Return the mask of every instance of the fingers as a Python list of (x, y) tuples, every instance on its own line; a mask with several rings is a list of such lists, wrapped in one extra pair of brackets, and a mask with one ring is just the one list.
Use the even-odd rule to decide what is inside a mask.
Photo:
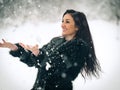
[(28, 45), (26, 45), (26, 49), (31, 50), (32, 46)]
[[(3, 43), (7, 43), (6, 42), (3, 38), (2, 41)], [(2, 43), (1, 42), (1, 44), (2, 44)]]
[(2, 41), (4, 42), (0, 42), (0, 47), (4, 47), (6, 42), (3, 38)]
[(26, 45), (22, 43), (19, 43), (20, 46), (27, 50), (31, 50), (31, 46), (30, 45)]
[(36, 46), (26, 45), (22, 43), (19, 43), (20, 46), (27, 50), (30, 50), (32, 52), (36, 50), (38, 50), (38, 44), (34, 45)]
[(7, 42), (3, 39), (2, 38), (3, 43), (5, 43)]
[(24, 48), (25, 48), (25, 45), (23, 43), (19, 43), (20, 46)]

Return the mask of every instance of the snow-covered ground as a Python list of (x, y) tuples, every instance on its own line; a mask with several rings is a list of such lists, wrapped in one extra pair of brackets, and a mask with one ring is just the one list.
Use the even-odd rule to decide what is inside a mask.
[[(89, 24), (90, 28), (93, 38), (94, 41), (97, 58), (99, 59), (102, 69), (101, 77), (98, 79), (94, 78), (94, 77), (91, 79), (87, 79), (86, 81), (79, 75), (75, 81), (73, 81), (74, 89), (75, 90), (120, 90), (119, 82), (120, 84), (119, 76), (120, 72), (119, 65), (120, 54), (119, 56), (120, 50), (120, 24), (119, 26), (111, 22), (108, 22), (100, 20), (95, 20), (97, 21), (89, 21)], [(10, 56), (8, 52), (10, 50), (6, 49), (0, 48), (0, 90), (30, 90), (32, 87), (36, 78), (37, 70), (36, 68), (32, 67), (30, 68), (26, 65), (21, 62), (20, 62), (18, 58), (14, 58), (11, 56)], [(50, 41), (53, 37), (61, 35), (61, 30), (60, 23), (39, 23), (35, 24), (31, 23), (24, 23), (26, 24), (16, 27), (11, 27), (3, 29), (2, 27), (0, 30), (0, 42), (2, 38), (3, 38), (8, 41), (15, 43), (18, 42), (22, 42), (26, 44), (28, 44), (35, 45), (36, 43), (40, 45), (38, 46), (41, 47), (45, 44)]]

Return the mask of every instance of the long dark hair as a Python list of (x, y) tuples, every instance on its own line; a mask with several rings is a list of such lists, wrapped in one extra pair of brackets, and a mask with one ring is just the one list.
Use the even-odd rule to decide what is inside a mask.
[(83, 68), (82, 68), (80, 73), (81, 73), (84, 78), (86, 77), (84, 76), (89, 76), (93, 75), (97, 77), (98, 75), (99, 77), (99, 71), (101, 71), (101, 68), (99, 63), (96, 57), (95, 50), (94, 51), (94, 46), (92, 38), (88, 24), (85, 14), (81, 12), (70, 9), (68, 10), (66, 10), (66, 11), (63, 15), (64, 18), (64, 15), (69, 14), (72, 16), (75, 22), (76, 27), (79, 29), (77, 32), (75, 37), (78, 39), (80, 39), (84, 40), (87, 44), (89, 48), (89, 52), (84, 63)]

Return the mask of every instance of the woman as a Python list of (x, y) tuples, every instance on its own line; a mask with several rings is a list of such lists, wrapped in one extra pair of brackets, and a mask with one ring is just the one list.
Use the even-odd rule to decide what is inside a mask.
[(63, 14), (62, 21), (62, 26), (61, 24), (62, 30), (62, 36), (53, 38), (50, 42), (39, 49), (38, 46), (38, 45), (33, 46), (25, 45), (22, 43), (13, 44), (4, 40), (3, 39), (3, 43), (0, 43), (0, 47), (10, 48), (10, 54), (15, 57), (19, 57), (21, 61), (25, 63), (30, 67), (35, 66), (37, 69), (38, 67), (38, 74), (34, 85), (32, 89), (33, 90), (71, 90), (73, 89), (72, 85), (72, 81), (77, 77), (80, 72), (83, 77), (94, 75), (95, 77), (99, 76), (100, 66), (97, 60), (95, 53), (92, 39), (86, 17), (82, 12), (80, 12), (73, 10), (65, 10), (67, 11)]

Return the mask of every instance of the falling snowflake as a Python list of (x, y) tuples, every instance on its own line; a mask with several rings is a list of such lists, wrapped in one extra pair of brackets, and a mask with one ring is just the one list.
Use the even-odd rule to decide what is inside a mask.
[(75, 62), (74, 65), (75, 66), (77, 66), (79, 64)]
[(52, 66), (47, 62), (46, 63), (46, 70), (50, 70), (48, 69)]
[(67, 75), (65, 74), (67, 73), (63, 73), (61, 74), (62, 78), (66, 78)]
[(42, 6), (38, 5), (39, 8)]
[(89, 53), (89, 57), (92, 57), (91, 53), (90, 55)]
[(90, 48), (92, 49), (92, 45)]
[(13, 14), (16, 15), (16, 11), (13, 11)]
[(48, 55), (48, 52), (46, 50), (46, 55)]
[(42, 88), (40, 87), (38, 87), (37, 90), (42, 90)]
[(32, 3), (32, 0), (28, 0), (28, 3)]
[(63, 54), (61, 54), (61, 57), (63, 57)]
[(19, 9), (23, 8), (21, 7), (23, 6), (19, 6)]
[(56, 89), (59, 85), (55, 85)]
[(30, 11), (27, 13), (30, 15), (33, 13)]

